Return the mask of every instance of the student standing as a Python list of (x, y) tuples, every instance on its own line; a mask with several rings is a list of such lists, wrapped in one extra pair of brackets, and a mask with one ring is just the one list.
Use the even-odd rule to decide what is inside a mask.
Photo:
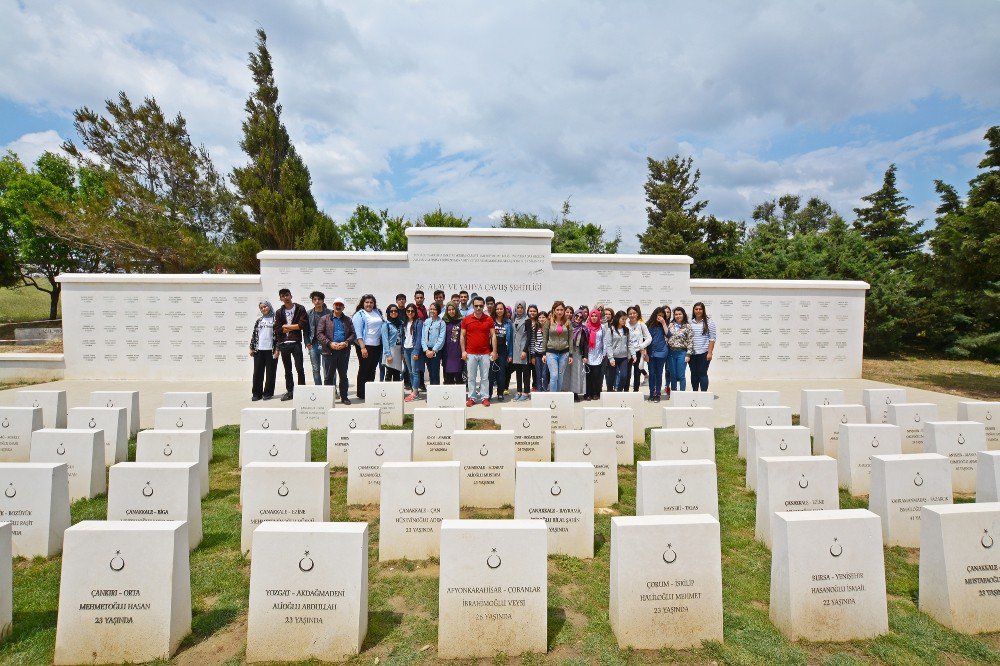
[[(606, 355), (602, 368), (602, 375), (606, 384), (606, 391), (612, 391), (614, 386), (613, 382), (615, 373), (613, 368), (610, 363), (611, 355)], [(610, 328), (614, 317), (614, 311), (611, 307), (601, 306), (602, 316), (602, 323), (605, 329)]]
[(450, 302), (446, 305), (443, 320), (445, 324), (445, 341), (443, 349), (444, 379), (444, 385), (457, 385), (463, 383), (462, 376), (464, 364), (462, 356), (461, 335), (461, 327), (462, 319), (457, 304)]
[(669, 325), (668, 350), (668, 358), (670, 389), (686, 391), (686, 364), (693, 350), (693, 332), (685, 310), (681, 307), (676, 307), (673, 312), (673, 317)]
[[(533, 391), (548, 391), (548, 373), (545, 358), (545, 335), (548, 322), (548, 312), (541, 311), (537, 313), (534, 324), (530, 330), (531, 340), (531, 355), (534, 377)], [(529, 314), (532, 309), (529, 305)]]
[(565, 377), (562, 382), (562, 390), (574, 393), (574, 401), (581, 401), (586, 391), (586, 380), (587, 368), (585, 363), (589, 350), (587, 332), (587, 322), (589, 311), (585, 306), (580, 306), (573, 314), (568, 363)]
[(308, 350), (313, 374), (314, 384), (322, 386), (324, 379), (324, 370), (323, 365), (327, 355), (324, 351), (323, 346), (317, 338), (316, 334), (321, 318), (332, 313), (325, 303), (325, 293), (314, 291), (309, 295), (313, 306), (308, 312), (308, 328), (304, 333), (305, 346)]
[(604, 376), (603, 370), (608, 348), (608, 342), (605, 337), (606, 326), (602, 321), (603, 312), (598, 309), (592, 309), (589, 314), (586, 332), (588, 339), (588, 351), (586, 361), (587, 368), (585, 400), (599, 400)]
[(529, 332), (531, 324), (525, 300), (518, 300), (515, 305), (512, 323), (513, 335), (509, 357), (516, 376), (516, 394), (512, 401), (522, 401), (527, 399), (531, 389), (530, 380), (531, 370), (530, 351), (530, 339)]
[(629, 331), (627, 323), (627, 314), (623, 311), (619, 311), (613, 315), (605, 330), (605, 336), (607, 357), (611, 378), (611, 391), (628, 391), (629, 352), (628, 346), (629, 338)]
[(492, 310), (496, 337), (496, 345), (493, 349), (496, 353), (496, 360), (491, 362), (488, 394), (491, 398), (495, 389), (497, 402), (503, 402), (508, 386), (509, 375), (507, 369), (512, 360), (511, 355), (513, 348), (513, 326), (509, 318), (505, 303), (496, 301)]
[(709, 386), (708, 371), (716, 342), (716, 326), (714, 321), (708, 317), (704, 303), (698, 302), (693, 306), (692, 317), (692, 332), (693, 336), (692, 353), (689, 363), (691, 375), (692, 390), (707, 391)]
[(488, 383), (489, 363), (496, 360), (497, 342), (493, 319), (485, 313), (485, 299), (476, 295), (472, 302), (473, 313), (462, 320), (461, 331), (462, 358), (467, 363), (467, 387), (468, 393), (467, 406), (472, 407), (478, 399), (483, 406), (490, 406), (489, 398), (483, 395), (483, 385)]
[(276, 372), (278, 352), (274, 345), (275, 339), (274, 321), (275, 315), (271, 302), (262, 299), (258, 305), (261, 315), (255, 322), (250, 341), (250, 355), (253, 359), (252, 392), (252, 401), (270, 400), (273, 396), (276, 380)]
[(423, 322), (421, 321), (416, 305), (412, 303), (406, 306), (402, 337), (402, 352), (405, 367), (410, 378), (411, 392), (406, 396), (405, 401), (411, 402), (417, 399), (422, 385), (423, 370), (421, 348)]
[(427, 309), (424, 304), (425, 296), (423, 290), (417, 289), (414, 293), (414, 304), (417, 310), (417, 316), (422, 321), (426, 320), (428, 314)]
[(569, 352), (571, 333), (571, 321), (565, 305), (562, 301), (556, 301), (553, 305), (551, 311), (551, 319), (544, 328), (544, 351), (543, 360), (548, 370), (548, 391), (553, 392), (561, 391), (567, 367), (571, 362)]
[(403, 366), (402, 342), (403, 322), (400, 309), (394, 304), (387, 307), (385, 320), (382, 327), (382, 347), (383, 363), (386, 369), (385, 374), (385, 381), (401, 381)]
[(295, 384), (293, 380), (292, 370), (293, 360), (299, 385), (306, 384), (303, 363), (303, 336), (308, 330), (308, 318), (305, 308), (300, 304), (292, 302), (292, 295), (289, 289), (285, 288), (278, 290), (282, 305), (275, 314), (275, 321), (274, 325), (275, 337), (285, 371), (286, 393), (281, 397), (282, 401), (292, 400)]
[(421, 346), (425, 364), (428, 370), (429, 380), (430, 385), (440, 385), (441, 357), (445, 342), (446, 328), (445, 321), (439, 316), (440, 312), (436, 301), (428, 305), (428, 317), (423, 323)]
[(648, 355), (646, 349), (651, 342), (650, 333), (646, 325), (641, 319), (641, 311), (638, 305), (632, 305), (627, 310), (627, 324), (629, 332), (628, 350), (630, 357), (630, 365), (633, 375), (633, 391), (637, 392), (639, 388), (641, 368), (641, 362), (646, 359)]
[(458, 295), (459, 299), (459, 311), (463, 318), (471, 314), (473, 310), (468, 291), (464, 290), (461, 290)]
[(352, 318), (355, 331), (357, 348), (356, 352), (359, 363), (356, 381), (356, 392), (359, 399), (365, 400), (365, 386), (367, 382), (374, 381), (381, 358), (382, 350), (382, 328), (384, 321), (380, 311), (376, 307), (376, 300), (373, 294), (367, 294), (362, 297)]
[(445, 292), (440, 289), (434, 291), (434, 302), (438, 307), (438, 316), (442, 319), (444, 315), (445, 301)]
[(667, 356), (667, 339), (668, 335), (667, 316), (662, 307), (658, 306), (654, 309), (646, 323), (651, 339), (650, 343), (647, 349), (647, 358), (649, 374), (649, 401), (654, 402), (660, 402), (663, 379), (663, 372)]
[(343, 314), (346, 304), (342, 297), (336, 297), (333, 302), (333, 311), (319, 320), (316, 335), (324, 356), (325, 370), (324, 385), (334, 385), (334, 373), (339, 379), (338, 390), (341, 404), (351, 405), (348, 395), (348, 385), (347, 372), (349, 360), (350, 348), (356, 340), (356, 336), (352, 319)]

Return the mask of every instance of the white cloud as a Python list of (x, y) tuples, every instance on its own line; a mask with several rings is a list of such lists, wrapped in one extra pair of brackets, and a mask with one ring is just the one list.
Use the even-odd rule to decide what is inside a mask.
[(62, 154), (61, 147), (63, 140), (55, 130), (48, 130), (41, 132), (27, 133), (3, 147), (3, 154), (9, 150), (14, 152), (26, 166), (31, 166), (45, 151)]

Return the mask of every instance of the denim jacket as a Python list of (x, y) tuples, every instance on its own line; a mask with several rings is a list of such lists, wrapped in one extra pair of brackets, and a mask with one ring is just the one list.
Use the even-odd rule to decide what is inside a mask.
[[(414, 323), (413, 347), (411, 348), (417, 352), (420, 352), (422, 348), (422, 337), (423, 339), (422, 331), (424, 322), (417, 318)], [(409, 325), (409, 321), (404, 321), (403, 326), (404, 327), (399, 334), (400, 339), (399, 343), (403, 344), (405, 340), (405, 327)]]
[(444, 346), (446, 325), (442, 319), (438, 318), (437, 320), (426, 319), (423, 323), (423, 331), (421, 343), (421, 349), (425, 352), (432, 349), (436, 354), (440, 352)]
[(384, 320), (382, 327), (382, 339), (383, 353), (388, 354), (390, 348), (402, 344), (402, 328), (393, 324), (389, 320)]

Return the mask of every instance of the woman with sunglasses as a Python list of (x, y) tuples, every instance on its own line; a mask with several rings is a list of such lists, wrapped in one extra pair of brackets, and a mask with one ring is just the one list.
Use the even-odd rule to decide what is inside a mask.
[(381, 358), (382, 350), (382, 327), (384, 322), (381, 312), (377, 309), (375, 295), (367, 294), (361, 298), (352, 319), (356, 337), (356, 352), (359, 364), (356, 380), (356, 391), (359, 399), (365, 400), (365, 386), (367, 382), (374, 381)]
[(385, 320), (382, 327), (383, 364), (385, 368), (385, 375), (384, 380), (388, 382), (395, 381), (402, 381), (403, 357), (402, 349), (403, 335), (403, 322), (400, 309), (395, 303), (387, 307)]
[(415, 304), (411, 303), (405, 306), (405, 319), (403, 323), (402, 346), (403, 359), (407, 374), (410, 380), (411, 392), (405, 397), (405, 401), (411, 402), (417, 399), (423, 386), (423, 358), (421, 349), (422, 341), (422, 322)]

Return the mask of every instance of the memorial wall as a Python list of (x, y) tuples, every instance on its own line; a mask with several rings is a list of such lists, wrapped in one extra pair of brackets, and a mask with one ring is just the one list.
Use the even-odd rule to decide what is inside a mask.
[(463, 289), (496, 298), (511, 306), (520, 299), (546, 310), (556, 298), (574, 305), (604, 303), (621, 310), (638, 303), (646, 316), (656, 305), (681, 305), (690, 313), (694, 301), (703, 301), (719, 332), (711, 378), (851, 378), (861, 376), (865, 283), (843, 281), (700, 280), (690, 278), (691, 257), (651, 255), (552, 255), (549, 230), (410, 228), (407, 252), (353, 252), (261, 251), (261, 276), (213, 275), (61, 275), (66, 378), (127, 379), (131, 378), (249, 380), (252, 365), (247, 350), (260, 296), (278, 306), (277, 290), (289, 287), (296, 301), (309, 307), (308, 292), (322, 290), (330, 303), (335, 295), (344, 297), (352, 314), (362, 294), (374, 293), (383, 308), (397, 294), (423, 289), (429, 303), (436, 288), (449, 295)]

